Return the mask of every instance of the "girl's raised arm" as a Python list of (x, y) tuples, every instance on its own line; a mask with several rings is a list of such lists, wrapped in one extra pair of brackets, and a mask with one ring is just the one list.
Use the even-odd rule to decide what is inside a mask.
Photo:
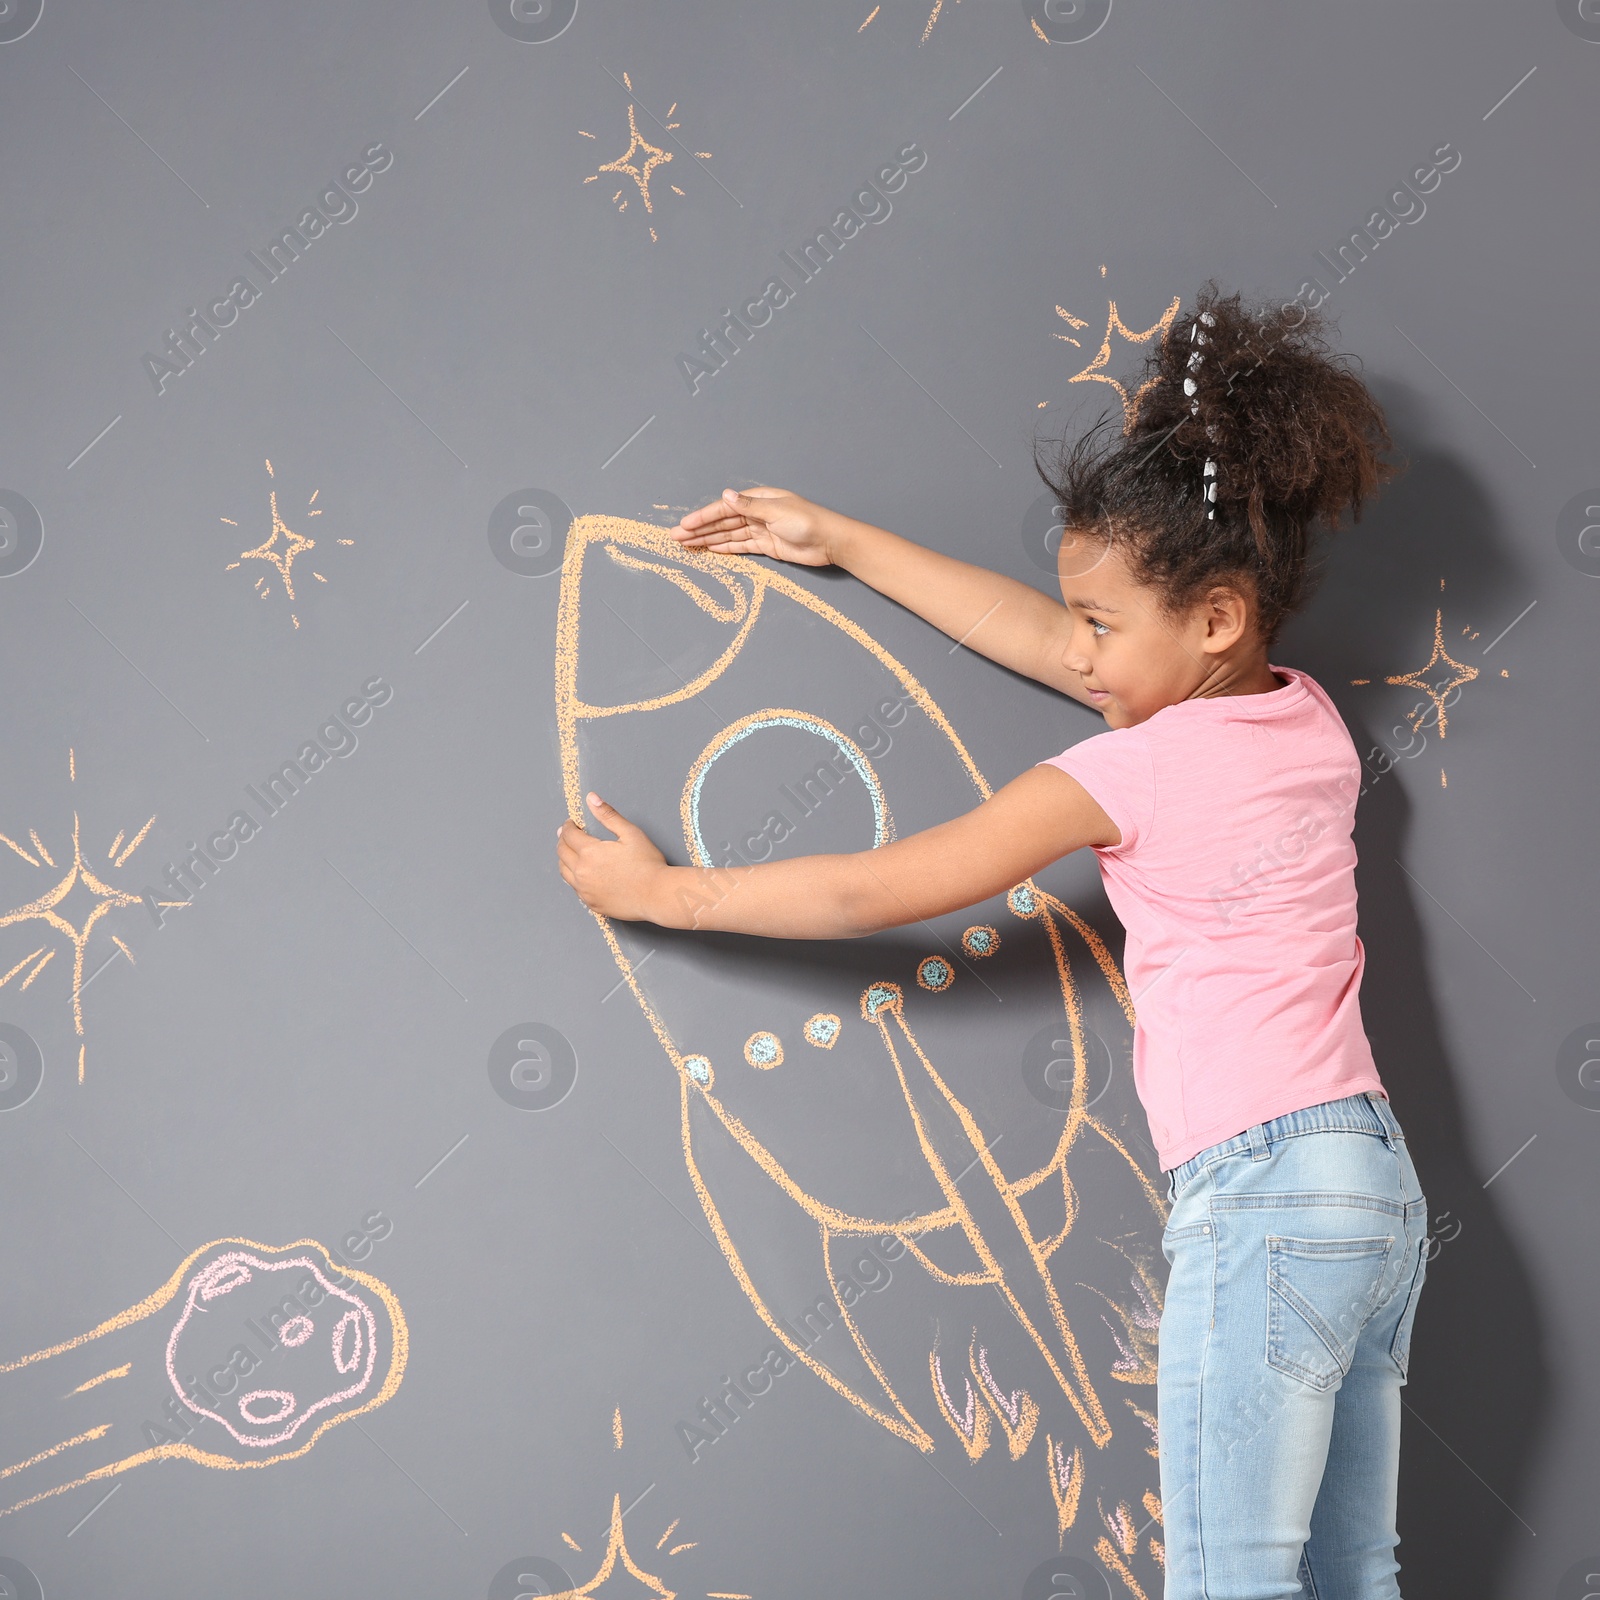
[(753, 553), (806, 565), (837, 565), (974, 651), (1090, 705), (1079, 675), (1065, 666), (1062, 658), (1071, 623), (1066, 607), (1024, 583), (928, 549), (881, 528), (848, 517), (777, 488), (762, 486), (741, 493), (728, 488), (721, 499), (685, 515), (672, 533), (683, 544), (730, 554)]

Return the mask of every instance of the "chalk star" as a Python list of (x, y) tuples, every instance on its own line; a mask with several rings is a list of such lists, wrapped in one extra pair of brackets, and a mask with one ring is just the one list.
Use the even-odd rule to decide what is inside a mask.
[[(86, 946), (95, 927), (112, 912), (140, 904), (141, 896), (105, 882), (82, 857), (79, 816), (73, 811), (72, 860), (57, 884), (39, 897), (0, 914), (0, 929), (38, 920), (67, 939), (74, 953), (71, 993), (75, 1035), (85, 1037), (82, 992), (87, 981), (84, 974)], [(0, 976), (0, 989), (28, 968), (19, 988), (26, 990), (58, 951), (41, 945)], [(0, 844), (34, 867), (62, 871), (35, 829), (28, 833), (32, 851), (0, 833)], [(126, 830), (119, 830), (106, 854), (112, 868), (122, 869), (152, 829), (153, 815), (128, 843)], [(132, 963), (132, 952), (114, 933), (111, 940)], [(79, 1048), (79, 1082), (84, 1079), (86, 1045)], [(75, 783), (75, 762), (69, 751), (69, 770)]]
[[(551, 1600), (645, 1600), (646, 1595), (657, 1600), (675, 1600), (679, 1592), (667, 1586), (662, 1579), (642, 1569), (627, 1550), (623, 1522), (625, 1514), (619, 1493), (614, 1495), (606, 1539), (606, 1546), (598, 1569), (588, 1581), (553, 1595)], [(615, 1449), (621, 1450), (625, 1439), (620, 1407), (613, 1412), (612, 1431)], [(753, 1600), (748, 1593), (711, 1592), (709, 1600)], [(656, 1550), (664, 1549), (680, 1521), (675, 1517), (656, 1543)], [(665, 1551), (669, 1558), (697, 1548), (698, 1541), (686, 1541)], [(570, 1549), (581, 1554), (583, 1548), (565, 1531), (560, 1535)], [(628, 1506), (631, 1512), (656, 1485), (652, 1484)]]
[[(1447, 734), (1447, 717), (1445, 701), (1452, 690), (1473, 680), (1479, 675), (1479, 669), (1455, 661), (1444, 648), (1442, 634), (1442, 608), (1437, 611), (1432, 655), (1424, 666), (1409, 674), (1386, 677), (1385, 682), (1390, 685), (1415, 687), (1428, 696), (1437, 713), (1440, 738)], [(1449, 670), (1437, 688), (1429, 677), (1441, 664)], [(1416, 732), (1426, 713), (1420, 712), (1410, 726)]]
[[(612, 1577), (619, 1560), (627, 1573), (650, 1594), (661, 1600), (675, 1600), (676, 1592), (665, 1586), (660, 1579), (643, 1571), (635, 1562), (626, 1547), (623, 1528), (623, 1515), (619, 1493), (615, 1495), (605, 1555), (597, 1572), (587, 1583), (560, 1596), (555, 1600), (570, 1600), (597, 1595)], [(618, 1586), (611, 1585), (614, 1593)], [(624, 1583), (622, 1587), (631, 1588)]]
[[(75, 949), (74, 1003), (77, 1014), (78, 1032), (82, 1033), (80, 1000), (84, 946), (95, 924), (112, 909), (141, 903), (138, 895), (111, 886), (102, 881), (81, 858), (79, 817), (73, 813), (73, 861), (65, 875), (57, 885), (35, 900), (0, 916), (0, 928), (31, 920), (40, 920), (69, 938)], [(93, 904), (80, 928), (73, 926), (57, 909), (78, 884), (89, 892)]]
[[(672, 153), (652, 144), (641, 135), (637, 127), (634, 104), (630, 103), (628, 113), (631, 141), (626, 151), (614, 161), (600, 165), (598, 171), (623, 173), (632, 178), (636, 184), (647, 212), (654, 212), (650, 191), (650, 176), (656, 167), (670, 162), (673, 158)], [(642, 167), (632, 164), (635, 153), (642, 150), (646, 155)]]
[[(267, 539), (258, 547), (241, 553), (240, 559), (261, 559), (271, 562), (277, 569), (283, 581), (288, 598), (295, 599), (292, 575), (293, 562), (297, 556), (315, 546), (315, 541), (289, 528), (280, 517), (275, 490), (270, 490), (269, 495), (271, 518), (271, 531)], [(284, 541), (282, 547), (277, 544), (281, 535)]]
[[(316, 541), (290, 528), (281, 516), (275, 489), (269, 489), (270, 527), (267, 538), (259, 546), (241, 552), (238, 559), (229, 563), (225, 570), (237, 570), (245, 560), (256, 559), (269, 563), (277, 570), (290, 602), (297, 600), (292, 571), (297, 556), (315, 548)], [(264, 574), (255, 581), (256, 592), (265, 600), (272, 592), (268, 578)], [(308, 517), (322, 516), (322, 509), (312, 509), (321, 491), (313, 491), (304, 514)], [(313, 571), (312, 576), (322, 583), (328, 581), (321, 572)], [(341, 546), (353, 545), (353, 539), (341, 538), (336, 541)], [(270, 478), (276, 476), (269, 458), (265, 463)], [(296, 630), (300, 626), (297, 613), (291, 612), (291, 620)], [(221, 518), (226, 525), (237, 527), (233, 519)]]
[[(1117, 391), (1124, 407), (1125, 433), (1131, 430), (1142, 396), (1155, 380), (1149, 380), (1130, 398), (1123, 384), (1105, 370), (1110, 365), (1112, 333), (1120, 333), (1125, 340), (1136, 345), (1147, 343), (1158, 335), (1164, 335), (1176, 316), (1181, 303), (1181, 297), (1175, 297), (1162, 317), (1146, 331), (1135, 332), (1127, 327), (1114, 300), (1109, 301), (1108, 317), (1100, 348), (1089, 365), (1071, 378), (1070, 382), (1096, 381), (1108, 384)], [(1056, 311), (1076, 330), (1086, 327), (1087, 323), (1072, 316), (1058, 305)], [(1079, 342), (1065, 334), (1055, 335), (1075, 345)]]

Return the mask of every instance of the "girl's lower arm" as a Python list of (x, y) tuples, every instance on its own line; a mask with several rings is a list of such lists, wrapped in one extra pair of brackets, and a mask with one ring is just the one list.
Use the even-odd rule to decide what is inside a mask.
[(641, 917), (660, 926), (708, 931), (732, 931), (769, 937), (829, 939), (859, 937), (876, 930), (870, 887), (852, 856), (826, 855), (744, 867), (660, 867), (648, 890)]

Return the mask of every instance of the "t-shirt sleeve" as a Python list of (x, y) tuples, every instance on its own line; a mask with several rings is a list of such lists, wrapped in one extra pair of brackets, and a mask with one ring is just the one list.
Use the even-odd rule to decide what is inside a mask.
[(1121, 843), (1106, 852), (1119, 855), (1133, 850), (1148, 833), (1153, 819), (1155, 799), (1154, 767), (1148, 743), (1141, 729), (1115, 729), (1090, 737), (1042, 763), (1055, 766), (1077, 780), (1120, 830)]

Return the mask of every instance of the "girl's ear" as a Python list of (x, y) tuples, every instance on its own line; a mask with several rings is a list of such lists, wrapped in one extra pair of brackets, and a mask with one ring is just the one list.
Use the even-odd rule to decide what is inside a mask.
[(1254, 626), (1253, 611), (1249, 598), (1241, 589), (1228, 585), (1216, 585), (1209, 591), (1203, 604), (1206, 627), (1205, 649), (1209, 652), (1220, 653), (1236, 646)]

